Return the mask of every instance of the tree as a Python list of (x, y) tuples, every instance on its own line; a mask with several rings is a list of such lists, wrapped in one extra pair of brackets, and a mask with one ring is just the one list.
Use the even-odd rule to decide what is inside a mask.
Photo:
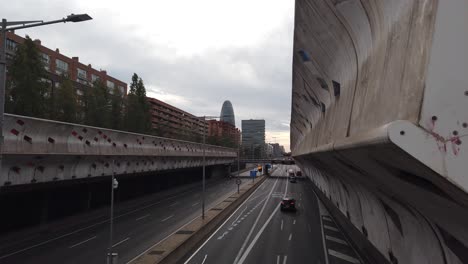
[(77, 100), (74, 86), (70, 79), (63, 77), (60, 87), (57, 89), (55, 97), (56, 102), (55, 103), (57, 116), (56, 117), (57, 120), (74, 123), (77, 122)]
[(132, 77), (132, 81), (130, 85), (130, 92), (127, 97), (127, 102), (125, 110), (125, 126), (128, 131), (136, 132), (141, 133), (149, 133), (151, 130), (151, 122), (150, 107), (146, 97), (146, 90), (142, 79), (135, 73), (134, 73)]
[(109, 98), (110, 100), (109, 91), (102, 81), (98, 81), (93, 84), (93, 87), (85, 90), (83, 100), (84, 124), (92, 126), (104, 127), (106, 128), (110, 127), (109, 123), (110, 109)]
[(123, 128), (123, 108), (124, 104), (123, 95), (121, 91), (119, 89), (115, 88), (110, 100), (111, 109), (110, 112), (110, 127), (113, 129), (119, 130)]
[(45, 102), (46, 84), (42, 81), (46, 74), (39, 50), (33, 41), (27, 36), (23, 44), (19, 45), (14, 56), (12, 64), (9, 68), (9, 77), (8, 98), (10, 101), (6, 104), (7, 108), (7, 112), (11, 112), (17, 114), (38, 117), (45, 117)]

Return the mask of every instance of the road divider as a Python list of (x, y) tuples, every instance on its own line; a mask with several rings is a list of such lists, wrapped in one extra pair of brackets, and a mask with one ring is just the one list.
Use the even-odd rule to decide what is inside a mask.
[(155, 264), (178, 263), (190, 253), (202, 244), (204, 240), (210, 236), (249, 196), (262, 182), (266, 180), (267, 176), (259, 176), (254, 183), (245, 184), (240, 190), (239, 195), (236, 190), (229, 198), (217, 204), (205, 212), (205, 219), (200, 216), (196, 218), (181, 228), (177, 231), (149, 249), (143, 254), (129, 263), (134, 264)]

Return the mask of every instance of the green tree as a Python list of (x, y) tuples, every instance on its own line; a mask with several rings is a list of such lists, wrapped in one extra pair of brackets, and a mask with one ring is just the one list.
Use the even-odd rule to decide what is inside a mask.
[(12, 64), (9, 68), (9, 86), (7, 90), (9, 102), (6, 104), (7, 108), (7, 112), (23, 115), (38, 117), (45, 117), (45, 101), (46, 85), (42, 79), (47, 75), (38, 49), (34, 42), (27, 36), (23, 44), (19, 45), (14, 56)]
[(142, 79), (135, 73), (134, 73), (132, 77), (132, 81), (130, 85), (130, 91), (128, 95), (125, 110), (125, 125), (126, 129), (133, 132), (144, 133), (149, 133), (151, 130), (151, 122), (150, 107), (146, 97), (146, 90)]
[(115, 129), (119, 130), (123, 128), (123, 111), (124, 101), (122, 92), (119, 89), (115, 88), (110, 100), (111, 109), (110, 110), (110, 128)]
[(110, 98), (109, 91), (102, 81), (98, 81), (94, 83), (92, 88), (86, 89), (83, 96), (83, 100), (84, 124), (92, 126), (104, 127), (106, 128), (110, 127)]
[(54, 97), (56, 102), (55, 105), (57, 114), (56, 119), (62, 121), (76, 123), (77, 121), (77, 99), (75, 89), (71, 80), (65, 77), (64, 76), (60, 86), (56, 91)]

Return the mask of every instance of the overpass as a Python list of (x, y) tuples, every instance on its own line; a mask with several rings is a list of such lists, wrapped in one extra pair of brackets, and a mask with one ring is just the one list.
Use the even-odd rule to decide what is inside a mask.
[(295, 161), (291, 159), (286, 159), (288, 160), (282, 159), (240, 159), (239, 162), (242, 163), (252, 163), (263, 164), (267, 163), (276, 164), (287, 164), (292, 165), (290, 164), (295, 164)]
[(234, 162), (238, 152), (234, 149), (197, 143), (113, 130), (15, 115), (5, 114), (3, 131), (4, 137), (4, 144), (2, 150), (2, 163), (0, 179), (0, 187), (5, 188), (15, 185), (23, 185), (80, 179), (85, 179), (109, 176), (114, 172), (118, 175), (136, 175), (136, 174), (198, 167), (202, 166), (203, 155), (205, 151), (207, 166), (229, 164)]

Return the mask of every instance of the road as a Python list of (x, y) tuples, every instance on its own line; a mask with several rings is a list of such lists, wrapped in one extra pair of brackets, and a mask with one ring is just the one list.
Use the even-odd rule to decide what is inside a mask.
[[(117, 214), (114, 223), (114, 229), (113, 250), (119, 254), (119, 263), (126, 263), (182, 226), (201, 213), (201, 186), (194, 186), (193, 188), (152, 201), (147, 201), (128, 212)], [(109, 221), (100, 219), (101, 221), (51, 235), (37, 235), (16, 244), (12, 247), (8, 245), (9, 241), (0, 246), (0, 263), (20, 263), (24, 264), (33, 263), (58, 263), (62, 264), (105, 263), (106, 250), (109, 243)], [(235, 180), (218, 180), (208, 183), (207, 188), (207, 208), (214, 205), (224, 197), (238, 189)], [(18, 237), (18, 241), (24, 239)]]
[[(320, 204), (311, 187), (312, 183), (308, 180), (301, 180), (291, 184), (285, 176), (287, 169), (296, 167), (288, 165), (279, 165), (271, 176), (278, 176), (267, 179), (223, 224), (198, 250), (186, 260), (184, 264), (191, 264), (232, 263), (237, 264), (256, 263), (297, 264), (304, 263), (323, 264), (327, 263), (332, 264), (361, 263), (356, 256), (354, 251), (345, 240), (341, 233), (340, 229), (334, 222), (324, 207)], [(297, 212), (282, 212), (279, 207), (281, 199), (286, 196), (296, 198)], [(324, 227), (336, 229), (336, 234), (324, 233)]]

